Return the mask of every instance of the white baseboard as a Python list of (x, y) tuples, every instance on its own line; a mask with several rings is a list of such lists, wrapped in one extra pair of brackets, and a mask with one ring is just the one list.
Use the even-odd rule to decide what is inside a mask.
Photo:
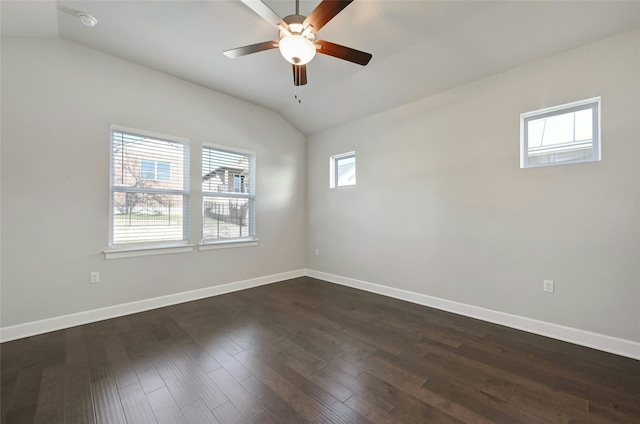
[(71, 327), (163, 307), (219, 295), (304, 276), (307, 270), (301, 269), (267, 276), (210, 287), (127, 303), (67, 315), (0, 328), (0, 342), (4, 342)]
[(560, 340), (631, 358), (640, 360), (640, 343), (528, 318), (492, 310), (382, 285), (308, 269), (302, 269), (293, 271), (189, 291), (72, 314), (0, 328), (0, 342), (4, 342), (71, 327), (172, 305), (224, 294), (299, 277), (308, 276), (330, 282), (458, 314)]
[(640, 360), (640, 343), (546, 322), (492, 310), (413, 292), (313, 270), (307, 270), (307, 276), (338, 284), (375, 293), (394, 298), (473, 318), (560, 340), (631, 358)]

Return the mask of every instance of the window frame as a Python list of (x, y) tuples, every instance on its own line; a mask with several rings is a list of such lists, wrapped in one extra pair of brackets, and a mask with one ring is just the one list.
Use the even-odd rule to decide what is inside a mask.
[(357, 180), (352, 184), (339, 184), (339, 176), (338, 172), (339, 166), (339, 161), (351, 158), (355, 159), (354, 160), (354, 169), (356, 166), (357, 161), (356, 158), (356, 152), (354, 151), (347, 152), (330, 156), (330, 188), (352, 187), (357, 185)]
[[(190, 189), (190, 139), (111, 124), (109, 133), (110, 137), (109, 142), (110, 157), (109, 166), (110, 171), (109, 178), (109, 230), (108, 241), (109, 249), (105, 250), (105, 258), (109, 259), (136, 256), (142, 256), (165, 253), (179, 253), (193, 250), (190, 241), (190, 200), (191, 196)], [(114, 184), (114, 134), (119, 132), (137, 137), (146, 137), (151, 139), (180, 144), (183, 146), (182, 163), (182, 189), (149, 188), (129, 187)], [(138, 242), (114, 243), (115, 220), (114, 209), (114, 196), (115, 192), (147, 193), (173, 195), (182, 196), (182, 240), (157, 240)], [(154, 160), (156, 175), (157, 178), (157, 164), (158, 160)], [(157, 180), (144, 180), (148, 182)], [(153, 159), (143, 159), (149, 161)]]
[[(601, 150), (601, 96), (587, 99), (524, 113), (520, 115), (520, 168), (531, 168), (602, 161)], [(585, 110), (592, 110), (592, 142), (591, 140), (592, 158), (554, 161), (546, 163), (540, 163), (532, 164), (529, 160), (529, 122), (533, 121), (566, 114), (578, 112)]]
[[(233, 174), (228, 175), (233, 178), (233, 191), (219, 192), (208, 191), (201, 187), (200, 204), (201, 211), (200, 215), (201, 223), (200, 227), (201, 231), (201, 240), (199, 246), (199, 250), (207, 250), (224, 248), (228, 247), (251, 246), (257, 245), (258, 240), (256, 226), (256, 152), (212, 143), (204, 142), (200, 151), (201, 177), (204, 176), (205, 149), (209, 149), (215, 151), (245, 156), (248, 160), (248, 176)], [(213, 198), (211, 197), (228, 198), (247, 199), (248, 207), (247, 229), (248, 235), (242, 237), (210, 239), (205, 239), (205, 211), (204, 204), (205, 198)], [(236, 177), (240, 177), (240, 188), (246, 188), (246, 192), (236, 191)]]

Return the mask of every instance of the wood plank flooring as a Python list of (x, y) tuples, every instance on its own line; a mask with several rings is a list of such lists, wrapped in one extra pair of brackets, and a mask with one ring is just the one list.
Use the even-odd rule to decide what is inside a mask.
[(6, 424), (39, 423), (137, 424), (154, 423), (282, 424), (327, 423), (640, 423), (640, 361), (629, 359), (305, 277), (211, 298), (81, 326), (1, 344), (1, 421)]

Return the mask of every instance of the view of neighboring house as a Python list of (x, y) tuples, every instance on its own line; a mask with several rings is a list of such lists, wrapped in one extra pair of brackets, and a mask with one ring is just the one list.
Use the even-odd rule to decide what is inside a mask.
[(184, 144), (154, 138), (138, 136), (120, 131), (114, 131), (112, 137), (112, 159), (113, 163), (112, 190), (113, 222), (112, 227), (112, 244), (139, 242), (158, 239), (159, 234), (163, 234), (165, 240), (179, 240), (183, 238), (184, 197), (181, 193), (184, 189), (184, 173), (188, 171), (188, 163), (185, 167), (185, 155), (188, 150)]
[[(216, 167), (205, 173), (204, 168), (202, 177), (203, 193), (209, 194), (203, 198), (203, 240), (244, 237), (248, 235), (247, 222), (250, 198), (237, 198), (234, 194), (249, 194), (249, 179), (247, 167), (221, 166), (215, 166), (219, 163), (209, 161), (209, 168)], [(225, 196), (218, 195), (225, 194)]]

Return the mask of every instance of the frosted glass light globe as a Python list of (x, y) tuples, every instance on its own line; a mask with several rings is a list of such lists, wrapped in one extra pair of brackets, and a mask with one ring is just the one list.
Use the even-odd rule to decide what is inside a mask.
[(283, 57), (289, 62), (295, 65), (302, 65), (311, 61), (316, 53), (316, 49), (313, 43), (308, 39), (303, 36), (296, 34), (284, 36), (279, 42), (279, 49)]

